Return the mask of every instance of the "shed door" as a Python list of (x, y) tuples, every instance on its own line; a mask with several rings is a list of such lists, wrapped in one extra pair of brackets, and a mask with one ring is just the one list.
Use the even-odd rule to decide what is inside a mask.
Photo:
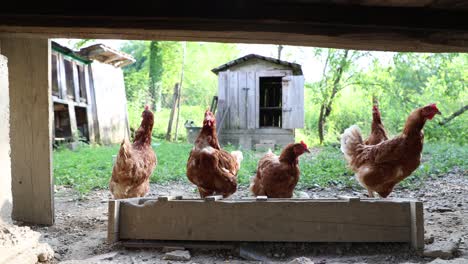
[(304, 128), (304, 76), (286, 76), (282, 78), (282, 85), (283, 89), (282, 98), (282, 109), (283, 113), (282, 120), (282, 128), (289, 129), (300, 128)]

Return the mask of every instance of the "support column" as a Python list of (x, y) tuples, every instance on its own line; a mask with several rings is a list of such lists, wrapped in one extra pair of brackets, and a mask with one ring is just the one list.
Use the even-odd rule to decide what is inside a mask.
[(52, 124), (53, 116), (50, 80), (50, 41), (45, 39), (19, 38), (1, 37), (1, 53), (8, 58), (10, 106), (11, 169), (12, 175), (12, 188), (13, 204), (12, 219), (28, 223), (50, 225), (54, 223), (53, 185), (52, 168)]

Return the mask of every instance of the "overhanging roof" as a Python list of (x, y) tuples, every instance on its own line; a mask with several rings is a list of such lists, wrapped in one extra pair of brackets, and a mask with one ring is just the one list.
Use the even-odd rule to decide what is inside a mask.
[(247, 55), (242, 57), (231, 61), (217, 67), (213, 69), (212, 70), (213, 73), (217, 74), (222, 71), (224, 71), (236, 65), (239, 65), (250, 60), (254, 59), (258, 59), (273, 63), (275, 64), (282, 65), (286, 66), (292, 69), (294, 74), (297, 75), (302, 75), (302, 69), (300, 64), (294, 63), (289, 62), (259, 55), (257, 54), (249, 54)]
[(135, 59), (130, 55), (120, 51), (113, 49), (112, 48), (102, 44), (96, 44), (80, 49), (79, 54), (83, 55), (91, 59), (99, 61), (103, 63), (110, 64), (116, 67), (123, 67), (130, 64), (134, 63)]
[(236, 0), (224, 1), (214, 0), (200, 1), (186, 0), (164, 1), (142, 1), (137, 5), (110, 5), (94, 1), (89, 6), (85, 0), (78, 5), (64, 1), (59, 3), (33, 2), (26, 5), (18, 1), (10, 3), (0, 9), (0, 32), (16, 36), (40, 37), (138, 39), (213, 41), (225, 42), (282, 44), (368, 50), (433, 52), (468, 52), (468, 23), (464, 23), (468, 15), (468, 1), (460, 0), (329, 0)]

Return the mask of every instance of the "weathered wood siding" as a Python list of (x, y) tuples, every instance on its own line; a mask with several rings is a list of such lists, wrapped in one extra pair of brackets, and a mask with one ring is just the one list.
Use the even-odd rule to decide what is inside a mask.
[(417, 249), (422, 249), (424, 238), (424, 228), (422, 224), (423, 210), (421, 203), (413, 200), (337, 199), (270, 199), (259, 201), (252, 199), (207, 200), (193, 199), (158, 200), (149, 198), (120, 200), (109, 205), (109, 241), (129, 240), (208, 241), (236, 241), (304, 242), (409, 242)]
[(11, 190), (11, 172), (10, 149), (10, 112), (8, 79), (8, 72), (7, 57), (0, 55), (0, 223), (5, 222), (11, 222), (12, 195)]
[(294, 130), (290, 129), (274, 128), (263, 128), (261, 129), (227, 129), (223, 130), (219, 137), (220, 143), (223, 145), (230, 144), (242, 146), (241, 148), (250, 149), (256, 144), (260, 143), (261, 140), (268, 139), (275, 140), (275, 143), (280, 146), (285, 146), (290, 143), (294, 142)]
[(100, 140), (99, 141), (103, 144), (109, 144), (120, 143), (128, 132), (127, 104), (123, 74), (122, 70), (113, 66), (95, 61), (90, 66), (92, 71), (95, 107)]
[(50, 40), (41, 39), (1, 38), (1, 52), (8, 58), (10, 106), (11, 168), (12, 178), (13, 210), (12, 215), (13, 219), (30, 223), (52, 225), (54, 221), (52, 162), (52, 107), (50, 77), (50, 62), (51, 58), (50, 51)]
[(282, 79), (283, 87), (283, 122), (282, 127), (288, 129), (303, 128), (304, 126), (304, 76), (287, 76)]

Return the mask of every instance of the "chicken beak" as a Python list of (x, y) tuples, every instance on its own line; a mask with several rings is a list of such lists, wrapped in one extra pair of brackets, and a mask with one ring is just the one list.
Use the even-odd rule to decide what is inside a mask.
[(442, 114), (438, 109), (436, 113), (437, 114), (442, 115)]
[(310, 150), (307, 148), (305, 148), (305, 152), (310, 153)]

